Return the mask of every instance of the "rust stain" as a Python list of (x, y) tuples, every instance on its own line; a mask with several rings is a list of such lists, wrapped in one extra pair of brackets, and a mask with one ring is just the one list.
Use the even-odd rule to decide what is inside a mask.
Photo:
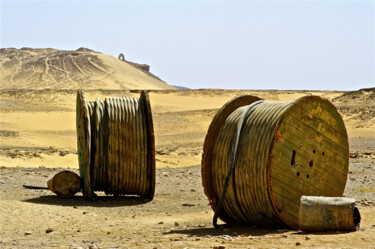
[(275, 132), (274, 141), (279, 142), (281, 142), (283, 139), (281, 134), (280, 131), (277, 131)]

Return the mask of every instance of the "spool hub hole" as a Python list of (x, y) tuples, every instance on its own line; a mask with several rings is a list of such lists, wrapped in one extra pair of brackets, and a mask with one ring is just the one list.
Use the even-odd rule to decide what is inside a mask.
[(296, 152), (297, 151), (293, 150), (292, 159), (291, 160), (291, 164), (292, 166), (295, 165), (295, 160)]

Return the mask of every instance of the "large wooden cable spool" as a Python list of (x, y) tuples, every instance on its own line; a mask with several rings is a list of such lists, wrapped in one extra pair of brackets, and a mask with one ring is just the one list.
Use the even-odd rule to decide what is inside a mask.
[(234, 139), (238, 130), (237, 126), (241, 116), (245, 116), (238, 138), (238, 144), (233, 165), (233, 169), (223, 203), (219, 218), (228, 223), (245, 223), (258, 225), (287, 226), (298, 229), (299, 225), (298, 218), (300, 199), (302, 195), (340, 197), (343, 193), (347, 178), (349, 162), (349, 150), (347, 133), (342, 118), (335, 108), (328, 100), (315, 96), (307, 96), (291, 102), (279, 102), (265, 101), (253, 96), (244, 96), (233, 99), (221, 108), (214, 118), (210, 126), (205, 140), (202, 161), (202, 179), (204, 189), (214, 211), (215, 210), (223, 190), (231, 158), (231, 151)]
[(77, 91), (77, 122), (78, 152), (80, 172), (83, 182), (83, 193), (86, 199), (91, 199), (95, 197), (94, 191), (103, 191), (109, 195), (137, 195), (146, 198), (153, 199), (155, 188), (155, 146), (153, 122), (150, 104), (147, 92), (143, 90), (139, 99), (130, 97), (122, 98), (107, 98), (103, 101), (86, 101), (82, 91)]

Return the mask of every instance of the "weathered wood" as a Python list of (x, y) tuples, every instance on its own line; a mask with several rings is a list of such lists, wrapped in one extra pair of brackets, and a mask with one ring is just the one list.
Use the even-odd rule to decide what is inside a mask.
[(83, 182), (83, 192), (86, 199), (93, 199), (94, 195), (91, 187), (90, 170), (90, 162), (91, 154), (90, 156), (91, 144), (91, 129), (89, 113), (86, 103), (84, 99), (84, 95), (82, 91), (78, 91), (77, 94), (76, 110), (77, 138), (78, 156), (80, 172)]
[[(272, 153), (270, 160), (270, 176), (271, 180), (270, 189), (272, 200), (281, 219), (288, 225), (298, 229), (298, 211), (295, 209), (299, 206), (300, 196), (306, 195), (342, 196), (346, 182), (348, 167), (348, 143), (346, 134), (346, 130), (340, 130), (344, 126), (342, 120), (338, 118), (336, 113), (332, 114), (334, 110), (326, 101), (317, 97), (313, 98), (310, 97), (297, 100), (283, 117), (278, 128), (281, 138), (280, 142), (274, 142)], [(293, 151), (295, 151), (294, 155), (295, 165), (291, 165)], [(292, 210), (290, 202), (295, 203)], [(294, 217), (288, 217), (290, 213)]]
[(142, 98), (145, 114), (145, 121), (147, 125), (144, 136), (147, 142), (147, 148), (146, 153), (147, 163), (148, 167), (147, 168), (148, 178), (151, 179), (150, 183), (147, 189), (145, 196), (146, 198), (153, 199), (155, 191), (156, 178), (155, 177), (155, 145), (154, 132), (153, 121), (150, 102), (149, 97), (146, 91), (142, 91), (141, 94), (141, 100)]
[(47, 184), (49, 189), (60, 197), (69, 198), (73, 197), (76, 193), (80, 191), (82, 187), (81, 183), (81, 179), (78, 175), (73, 172), (69, 171), (63, 171), (58, 173), (54, 176), (54, 177), (47, 182)]
[[(347, 172), (343, 170), (339, 167), (335, 167), (336, 164), (344, 164), (348, 163), (340, 160), (340, 157), (329, 156), (324, 156), (323, 158), (319, 158), (312, 153), (300, 148), (293, 144), (285, 138), (282, 142), (275, 144), (275, 148), (272, 155), (272, 159), (276, 161), (281, 160), (283, 165), (290, 168), (291, 170), (295, 169), (299, 169), (302, 167), (306, 169), (310, 172), (321, 174), (328, 173), (341, 178), (346, 179)], [(288, 167), (291, 166), (293, 151), (295, 151), (295, 160), (294, 167)], [(312, 166), (310, 166), (310, 162), (312, 162)], [(345, 179), (343, 182), (345, 183)]]
[(341, 196), (345, 187), (348, 170), (348, 139), (344, 124), (335, 107), (326, 100), (319, 97), (304, 97), (292, 102), (273, 102), (261, 101), (242, 107), (236, 106), (229, 102), (218, 112), (211, 124), (205, 140), (204, 151), (202, 159), (202, 180), (205, 192), (210, 201), (212, 207), (215, 211), (216, 204), (224, 186), (230, 160), (231, 144), (235, 134), (234, 130), (244, 110), (248, 111), (244, 125), (241, 131), (232, 177), (229, 182), (225, 199), (223, 203), (224, 213), (220, 218), (228, 223), (234, 221), (262, 225), (278, 225), (283, 224), (293, 228), (298, 228), (299, 223), (298, 219), (299, 203), (301, 195), (314, 195)]

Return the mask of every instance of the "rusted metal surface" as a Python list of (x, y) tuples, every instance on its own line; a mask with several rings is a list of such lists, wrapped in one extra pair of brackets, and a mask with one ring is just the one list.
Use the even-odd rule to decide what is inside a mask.
[(354, 231), (359, 229), (361, 217), (358, 209), (355, 205), (355, 199), (351, 198), (306, 196), (302, 196), (300, 203), (299, 216), (300, 230), (309, 232), (330, 231)]
[[(204, 189), (213, 209), (216, 209), (219, 198), (222, 194), (232, 161), (233, 169), (223, 203), (223, 210), (218, 216), (225, 222), (235, 222), (262, 225), (281, 226), (285, 225), (298, 229), (298, 212), (300, 197), (307, 194), (312, 195), (341, 196), (345, 186), (348, 167), (348, 142), (345, 127), (341, 118), (334, 106), (326, 100), (319, 97), (312, 96), (304, 97), (292, 102), (280, 102), (260, 101), (251, 95), (246, 97), (253, 99), (247, 103), (235, 99), (225, 105), (217, 114), (211, 124), (205, 140), (204, 151), (202, 159), (202, 176)], [(244, 114), (244, 123), (241, 127), (237, 147), (235, 154), (231, 153), (236, 135), (238, 131), (238, 124)], [(239, 98), (245, 100), (246, 96)]]
[[(147, 92), (143, 91), (140, 98), (107, 98), (103, 101), (85, 101), (82, 92), (77, 92), (77, 120), (78, 150), (80, 165), (80, 170), (84, 185), (84, 195), (87, 199), (91, 199), (95, 196), (94, 191), (103, 191), (107, 194), (120, 195), (136, 195), (147, 198), (152, 199), (154, 195), (155, 183), (155, 152), (154, 136), (150, 104)], [(88, 122), (84, 119), (87, 112)], [(80, 140), (87, 139), (89, 142)], [(78, 100), (81, 101), (78, 105)]]

